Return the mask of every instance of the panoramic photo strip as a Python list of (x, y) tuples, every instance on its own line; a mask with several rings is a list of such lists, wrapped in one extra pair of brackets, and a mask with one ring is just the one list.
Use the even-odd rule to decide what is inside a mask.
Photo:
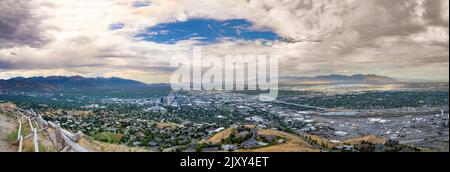
[[(177, 157), (169, 162), (178, 167), (199, 167), (210, 169), (217, 167), (265, 167), (280, 161), (270, 155), (274, 153), (295, 153), (288, 156), (300, 157), (307, 152), (313, 157), (328, 154), (361, 154), (369, 152), (449, 152), (449, 0), (0, 0), (0, 152), (17, 152), (37, 152), (45, 156), (44, 152), (123, 152), (143, 157)], [(219, 154), (220, 158), (201, 158)], [(0, 153), (1, 158), (12, 154)]]

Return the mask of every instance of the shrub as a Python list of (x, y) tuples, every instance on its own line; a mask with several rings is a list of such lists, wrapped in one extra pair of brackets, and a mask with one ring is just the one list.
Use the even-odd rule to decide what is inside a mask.
[(123, 136), (123, 135), (111, 133), (109, 132), (102, 132), (98, 133), (91, 137), (93, 138), (93, 139), (104, 142), (116, 144), (119, 144)]

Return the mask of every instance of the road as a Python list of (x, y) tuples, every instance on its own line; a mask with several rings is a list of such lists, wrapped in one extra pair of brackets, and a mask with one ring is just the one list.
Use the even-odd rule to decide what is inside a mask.
[(13, 120), (7, 117), (3, 114), (0, 114), (0, 152), (14, 152), (15, 150), (6, 140), (7, 135), (13, 131), (15, 129), (16, 125)]

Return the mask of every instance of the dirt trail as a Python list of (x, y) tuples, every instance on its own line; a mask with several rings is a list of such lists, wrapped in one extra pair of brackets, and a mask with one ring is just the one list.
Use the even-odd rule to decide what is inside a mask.
[(13, 131), (15, 129), (16, 125), (13, 120), (7, 117), (3, 114), (0, 114), (0, 152), (13, 152), (15, 151), (13, 148), (6, 140), (7, 135)]

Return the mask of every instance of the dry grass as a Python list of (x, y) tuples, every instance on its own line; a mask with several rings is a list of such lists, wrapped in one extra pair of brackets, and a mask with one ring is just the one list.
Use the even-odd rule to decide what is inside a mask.
[[(92, 113), (93, 112), (89, 110), (89, 111), (70, 110), (64, 110), (68, 115), (75, 116), (84, 116), (88, 115)], [(58, 109), (56, 110), (50, 110), (45, 112), (45, 115), (52, 116), (58, 116), (63, 114), (63, 110), (62, 109)]]
[(0, 103), (0, 109), (11, 110), (16, 110), (17, 108), (17, 106), (15, 104), (8, 102), (4, 103)]
[(348, 144), (352, 145), (361, 144), (363, 142), (368, 142), (374, 144), (385, 144), (386, 141), (385, 138), (380, 137), (373, 135), (367, 135), (363, 136), (350, 139), (343, 141), (344, 144)]
[(314, 141), (318, 144), (321, 145), (326, 146), (326, 148), (332, 148), (338, 145), (339, 144), (336, 144), (332, 142), (327, 139), (316, 135), (306, 134), (305, 136), (310, 138), (310, 139)]
[(415, 147), (421, 151), (419, 152), (438, 152), (440, 151), (430, 148), (417, 147)]
[[(227, 129), (226, 129), (216, 134), (210, 138), (206, 140), (201, 141), (200, 143), (208, 143), (217, 144), (221, 142), (222, 140), (223, 139), (227, 139), (232, 133), (233, 129), (237, 128), (236, 127), (232, 127)], [(256, 128), (256, 125), (241, 125), (246, 128), (252, 129)]]
[(201, 141), (201, 143), (210, 143), (215, 144), (220, 143), (222, 139), (227, 139), (231, 135), (234, 128), (230, 128), (226, 129), (216, 134), (212, 137), (206, 140)]
[[(56, 151), (51, 142), (48, 138), (49, 137), (42, 132), (38, 134), (38, 140), (39, 152), (52, 152)], [(25, 140), (23, 140), (23, 146), (22, 148), (23, 152), (32, 152), (36, 151), (34, 149), (33, 136)], [(21, 118), (22, 124), (22, 136), (24, 137), (28, 135), (32, 134), (31, 129), (29, 125), (29, 121), (24, 118)], [(49, 129), (48, 128), (49, 132), (53, 132), (53, 131)], [(38, 127), (37, 130), (41, 129)], [(33, 127), (37, 127), (38, 126), (33, 126)]]
[(236, 151), (238, 152), (320, 152), (320, 150), (315, 148), (309, 147), (305, 147), (293, 144), (279, 144), (281, 145), (277, 145), (268, 147), (259, 148), (255, 149), (241, 150)]
[(181, 126), (181, 125), (176, 123), (172, 123), (168, 122), (170, 123), (156, 123), (156, 127), (160, 129), (168, 129), (177, 128)]
[(256, 128), (256, 125), (243, 125), (243, 127), (247, 128), (252, 129)]
[(262, 135), (273, 135), (287, 139), (286, 140), (286, 142), (281, 144), (272, 146), (254, 149), (248, 149), (238, 150), (238, 152), (320, 152), (320, 149), (318, 149), (312, 146), (304, 140), (296, 135), (283, 132), (275, 130), (270, 130), (266, 129), (268, 130), (260, 130), (258, 133)]
[(23, 144), (22, 151), (25, 152), (34, 152), (34, 145), (31, 139), (26, 139), (28, 140), (24, 140), (22, 146)]
[(79, 143), (80, 145), (85, 148), (91, 151), (96, 152), (152, 152), (148, 149), (136, 147), (129, 147), (125, 145), (115, 144), (106, 143), (98, 141), (92, 140), (85, 138), (84, 138), (79, 141)]

